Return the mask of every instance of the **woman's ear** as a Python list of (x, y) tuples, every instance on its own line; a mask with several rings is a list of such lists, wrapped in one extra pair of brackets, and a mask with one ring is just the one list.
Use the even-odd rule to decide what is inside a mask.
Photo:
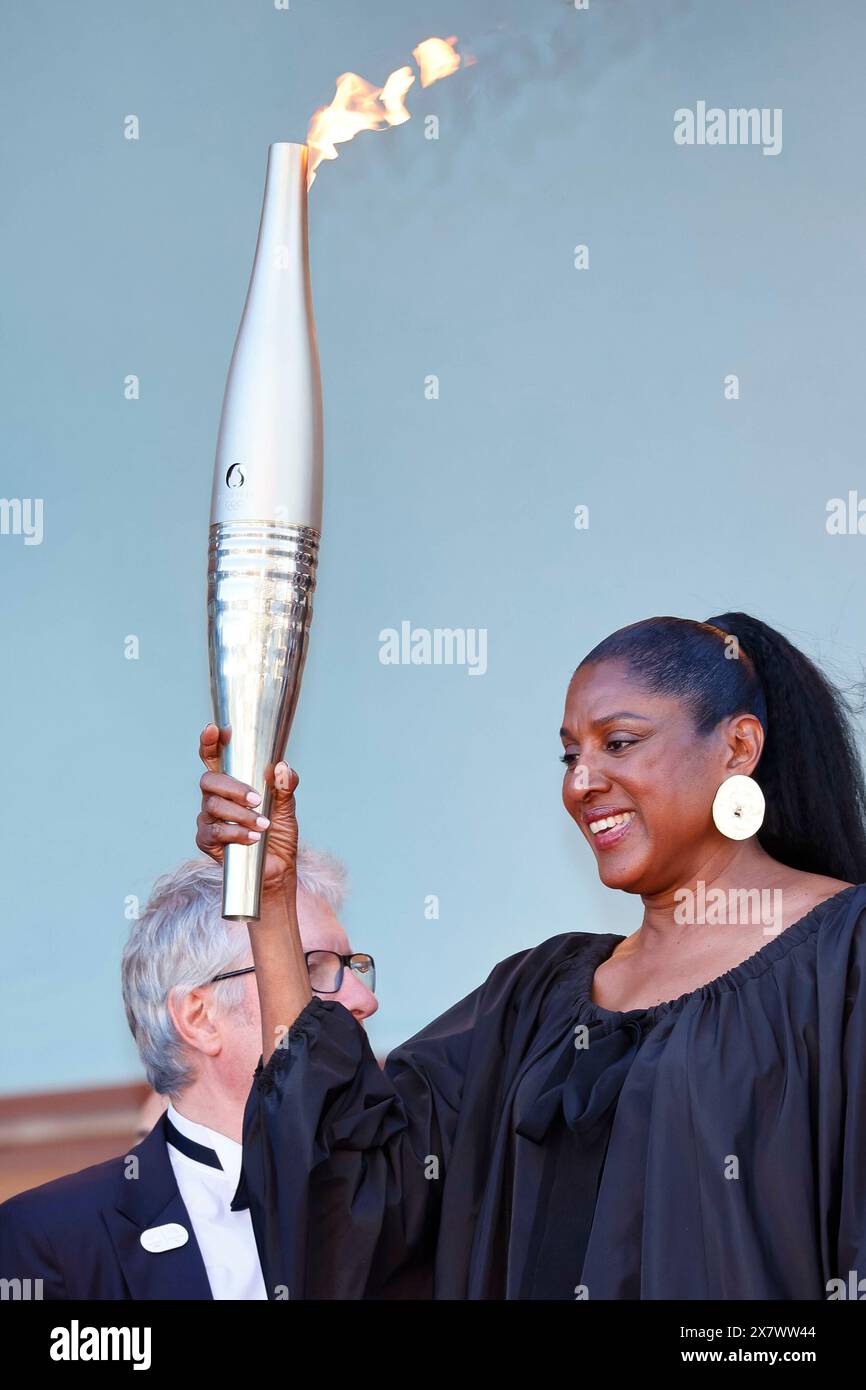
[(751, 775), (760, 758), (765, 738), (763, 727), (754, 715), (742, 714), (729, 719), (726, 730), (726, 739), (728, 750), (726, 769), (730, 774)]

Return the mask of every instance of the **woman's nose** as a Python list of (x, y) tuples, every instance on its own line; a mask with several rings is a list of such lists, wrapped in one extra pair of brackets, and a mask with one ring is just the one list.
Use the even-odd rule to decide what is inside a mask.
[(584, 761), (570, 768), (564, 787), (564, 792), (569, 799), (582, 804), (590, 792), (604, 790), (609, 784), (608, 780), (598, 771), (594, 769), (589, 761)]

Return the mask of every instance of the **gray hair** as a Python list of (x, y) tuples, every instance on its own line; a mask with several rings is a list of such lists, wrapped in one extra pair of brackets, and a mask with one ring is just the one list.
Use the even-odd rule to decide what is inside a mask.
[[(191, 859), (157, 880), (141, 917), (132, 923), (121, 964), (122, 991), (127, 1020), (152, 1089), (174, 1097), (194, 1079), (194, 1069), (186, 1047), (175, 1028), (169, 1007), (172, 994), (180, 999), (218, 974), (247, 964), (250, 950), (247, 927), (221, 918), (222, 869), (212, 859)], [(341, 909), (346, 893), (346, 869), (335, 857), (300, 844), (297, 859), (298, 887), (306, 893), (323, 899), (336, 914)], [(214, 984), (214, 998), (219, 1011), (237, 1008), (246, 994), (242, 977)]]

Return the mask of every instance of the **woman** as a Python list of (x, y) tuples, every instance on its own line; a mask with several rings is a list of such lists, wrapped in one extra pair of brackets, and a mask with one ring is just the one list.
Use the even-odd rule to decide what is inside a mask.
[[(855, 1272), (866, 1277), (866, 797), (843, 701), (812, 663), (773, 629), (740, 612), (703, 622), (654, 618), (614, 633), (583, 659), (568, 687), (563, 728), (564, 804), (593, 852), (604, 884), (641, 897), (644, 920), (631, 936), (572, 931), (501, 962), (479, 988), (391, 1055), (382, 1074), (363, 1033), (342, 1008), (311, 997), (299, 960), (292, 883), (294, 773), (275, 798), (268, 870), (272, 907), (252, 934), (263, 1013), (263, 1056), (246, 1109), (244, 1182), (273, 1296), (589, 1299), (825, 1299)], [(206, 798), (197, 843), (210, 854), (257, 833), (245, 788), (212, 770), (201, 781)]]

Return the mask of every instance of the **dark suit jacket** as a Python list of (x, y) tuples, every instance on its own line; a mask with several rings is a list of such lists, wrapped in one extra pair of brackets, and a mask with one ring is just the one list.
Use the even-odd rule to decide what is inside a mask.
[[(212, 1296), (199, 1247), (175, 1179), (167, 1149), (163, 1116), (146, 1138), (124, 1155), (20, 1194), (0, 1205), (0, 1279), (43, 1279), (43, 1299), (62, 1300), (210, 1300)], [(143, 1230), (176, 1222), (190, 1234), (185, 1245), (153, 1254), (142, 1246), (140, 1237)]]

